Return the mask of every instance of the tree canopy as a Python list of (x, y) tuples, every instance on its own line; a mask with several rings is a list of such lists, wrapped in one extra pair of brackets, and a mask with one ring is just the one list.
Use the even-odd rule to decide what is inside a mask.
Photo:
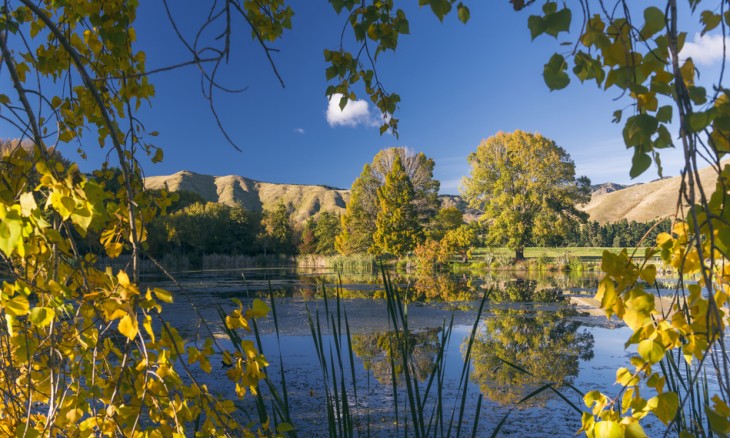
[(489, 241), (496, 245), (506, 245), (515, 251), (517, 260), (523, 258), (523, 250), (529, 243), (554, 244), (564, 237), (563, 232), (569, 229), (567, 223), (575, 221), (585, 221), (586, 215), (576, 209), (576, 204), (589, 202), (590, 196), (590, 181), (585, 177), (575, 179), (575, 166), (566, 151), (550, 140), (539, 134), (531, 134), (519, 130), (512, 133), (500, 133), (483, 141), (468, 158), (471, 167), (470, 176), (463, 179), (463, 194), (471, 206), (484, 212), (480, 220), (487, 222)]
[[(337, 250), (343, 254), (370, 252), (378, 252), (383, 249), (374, 242), (373, 237), (378, 230), (376, 218), (380, 216), (383, 204), (381, 191), (395, 166), (395, 162), (399, 163), (398, 178), (402, 177), (406, 179), (412, 193), (400, 201), (408, 200), (409, 221), (416, 244), (421, 238), (421, 224), (426, 224), (437, 214), (439, 205), (438, 194), (440, 183), (433, 178), (434, 161), (421, 153), (416, 153), (405, 148), (399, 147), (382, 150), (376, 154), (371, 163), (365, 165), (361, 174), (353, 183), (346, 211), (342, 218), (342, 230), (337, 238)], [(412, 243), (406, 243), (404, 247), (412, 249)], [(391, 199), (385, 204), (395, 207)], [(404, 196), (402, 192), (397, 196)], [(381, 222), (381, 227), (386, 223)], [(386, 193), (392, 194), (390, 190)]]
[(416, 207), (413, 203), (415, 196), (415, 191), (410, 179), (403, 166), (400, 156), (396, 155), (390, 170), (386, 176), (384, 184), (378, 190), (379, 209), (376, 219), (376, 230), (373, 236), (373, 251), (377, 254), (385, 253), (402, 256), (413, 250), (422, 237), (422, 228), (418, 220)]

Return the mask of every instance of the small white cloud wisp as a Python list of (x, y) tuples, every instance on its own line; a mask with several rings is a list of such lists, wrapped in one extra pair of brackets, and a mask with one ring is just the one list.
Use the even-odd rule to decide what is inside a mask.
[[(700, 35), (700, 33), (696, 33), (692, 42), (686, 42), (680, 54), (680, 59), (692, 58), (695, 64), (704, 65), (708, 66), (721, 61), (723, 57), (723, 36), (719, 34), (711, 34)], [(730, 51), (730, 38), (725, 38), (725, 44)]]
[(305, 130), (302, 128), (295, 128), (294, 131), (295, 133), (300, 134), (305, 134)]
[(380, 126), (381, 122), (371, 114), (368, 103), (363, 100), (349, 100), (345, 108), (341, 110), (339, 106), (342, 94), (335, 94), (329, 99), (326, 115), (326, 120), (331, 127), (342, 126), (354, 127), (360, 125), (371, 127), (375, 127)]

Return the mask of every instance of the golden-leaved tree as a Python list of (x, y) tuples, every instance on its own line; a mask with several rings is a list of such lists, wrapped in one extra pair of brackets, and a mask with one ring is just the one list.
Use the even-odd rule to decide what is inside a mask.
[(568, 230), (570, 221), (585, 221), (586, 215), (576, 209), (576, 204), (587, 203), (590, 198), (590, 181), (585, 177), (575, 178), (575, 166), (567, 152), (553, 141), (538, 134), (531, 134), (519, 130), (512, 133), (500, 133), (483, 141), (468, 158), (471, 169), (470, 176), (463, 179), (463, 194), (471, 206), (484, 212), (480, 220), (486, 222), (489, 229), (488, 238), (493, 245), (505, 245), (515, 251), (517, 260), (523, 259), (524, 247), (531, 243), (549, 244), (560, 241), (561, 234)]

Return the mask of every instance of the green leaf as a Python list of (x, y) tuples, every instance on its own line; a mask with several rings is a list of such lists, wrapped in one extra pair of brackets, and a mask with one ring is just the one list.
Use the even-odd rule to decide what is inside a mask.
[(546, 2), (543, 6), (543, 12), (547, 15), (551, 14), (556, 12), (557, 8), (557, 3), (555, 2)]
[(666, 123), (670, 123), (672, 118), (673, 111), (673, 107), (671, 105), (667, 105), (659, 108), (656, 114), (656, 118), (659, 122)]
[(457, 7), (457, 9), (458, 17), (461, 22), (465, 24), (469, 21), (470, 17), (470, 9), (461, 3), (459, 3)]
[(570, 79), (566, 72), (567, 68), (567, 64), (563, 56), (556, 53), (551, 58), (544, 68), (544, 74), (543, 74), (545, 82), (551, 91), (554, 90), (558, 90), (566, 87), (569, 83)]
[(161, 148), (157, 148), (151, 160), (154, 163), (158, 163), (162, 161), (163, 159), (163, 152)]
[(55, 312), (52, 308), (44, 307), (34, 307), (30, 312), (29, 318), (31, 322), (35, 325), (39, 327), (43, 327), (49, 325), (53, 320), (55, 316)]
[(648, 38), (652, 36), (662, 29), (666, 27), (666, 22), (664, 14), (659, 8), (653, 6), (645, 9), (644, 12), (644, 16), (645, 24), (641, 31), (641, 33), (644, 38)]
[(330, 0), (330, 2), (335, 11), (339, 14), (343, 8), (344, 7), (344, 3), (343, 0)]
[(560, 32), (568, 32), (572, 18), (571, 9), (565, 8), (557, 12), (547, 15), (544, 20), (545, 26), (545, 33), (556, 38)]
[(726, 436), (727, 433), (730, 432), (730, 422), (727, 416), (721, 414), (717, 412), (708, 406), (706, 406), (705, 411), (710, 424), (712, 431), (717, 433), (721, 436)]
[(528, 18), (528, 27), (530, 30), (532, 41), (538, 36), (545, 32), (545, 24), (542, 17), (537, 15), (533, 15)]
[(615, 110), (613, 114), (612, 123), (619, 123), (621, 120), (622, 114), (622, 110)]
[(651, 165), (652, 161), (649, 155), (645, 153), (638, 152), (638, 148), (632, 159), (632, 166), (629, 173), (631, 178), (636, 178), (648, 169)]
[(277, 433), (282, 434), (288, 432), (294, 431), (295, 430), (293, 426), (289, 423), (281, 423), (277, 425)]
[(689, 127), (692, 132), (700, 132), (708, 126), (710, 122), (710, 115), (706, 112), (696, 112), (688, 115), (688, 121)]
[(690, 86), (688, 88), (689, 96), (693, 103), (697, 105), (701, 105), (707, 102), (707, 98), (706, 89), (703, 87)]
[(433, 12), (441, 22), (444, 18), (450, 11), (452, 6), (449, 0), (430, 0), (429, 4)]
[(716, 14), (709, 10), (706, 10), (701, 13), (701, 22), (705, 25), (701, 33), (702, 36), (711, 30), (715, 28), (720, 24), (722, 17), (718, 14)]
[(640, 131), (644, 136), (649, 137), (655, 133), (658, 127), (658, 119), (647, 114), (640, 114), (635, 117), (636, 125)]

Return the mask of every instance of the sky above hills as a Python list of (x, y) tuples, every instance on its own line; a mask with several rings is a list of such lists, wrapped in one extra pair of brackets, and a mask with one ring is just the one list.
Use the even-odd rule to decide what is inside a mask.
[[(164, 149), (165, 161), (155, 165), (143, 161), (147, 175), (169, 174), (183, 169), (210, 175), (236, 174), (263, 181), (348, 187), (379, 149), (402, 145), (424, 153), (436, 161), (435, 175), (442, 183), (441, 193), (458, 193), (459, 180), (470, 171), (466, 159), (482, 140), (500, 131), (522, 130), (542, 133), (564, 147), (575, 161), (578, 175), (588, 175), (594, 183), (608, 182), (629, 183), (657, 179), (656, 167), (635, 181), (629, 178), (630, 157), (621, 138), (621, 126), (611, 123), (612, 112), (629, 104), (616, 89), (601, 91), (592, 83), (581, 84), (574, 79), (566, 90), (550, 92), (543, 81), (542, 70), (549, 57), (574, 35), (556, 40), (545, 36), (531, 42), (527, 21), (530, 11), (514, 12), (508, 1), (470, 2), (471, 21), (463, 26), (452, 13), (442, 24), (428, 9), (419, 9), (415, 2), (407, 2), (411, 36), (402, 36), (396, 54), (381, 55), (378, 72), (387, 89), (401, 94), (399, 138), (379, 134), (377, 110), (368, 101), (351, 102), (343, 113), (325, 97), (326, 82), (323, 48), (336, 49), (347, 17), (335, 14), (327, 1), (293, 0), (293, 29), (272, 46), (280, 50), (272, 55), (286, 87), (280, 85), (264, 54), (242, 22), (234, 23), (234, 52), (228, 65), (222, 66), (218, 77), (225, 86), (247, 89), (237, 94), (215, 93), (216, 108), (229, 135), (242, 150), (238, 152), (226, 141), (201, 93), (200, 73), (193, 66), (151, 76), (157, 91), (151, 108), (143, 106), (140, 116), (149, 131), (160, 132), (153, 142)], [(141, 49), (147, 52), (147, 69), (155, 69), (188, 60), (191, 56), (175, 35), (161, 2), (141, 2), (136, 28)], [(688, 48), (706, 77), (715, 78), (720, 64), (722, 38), (690, 34)], [(189, 41), (207, 13), (197, 2), (170, 2), (172, 14)], [(677, 175), (682, 157), (678, 150), (662, 154), (666, 175)], [(106, 155), (93, 144), (81, 170), (95, 169)], [(73, 146), (67, 154), (76, 159)]]

